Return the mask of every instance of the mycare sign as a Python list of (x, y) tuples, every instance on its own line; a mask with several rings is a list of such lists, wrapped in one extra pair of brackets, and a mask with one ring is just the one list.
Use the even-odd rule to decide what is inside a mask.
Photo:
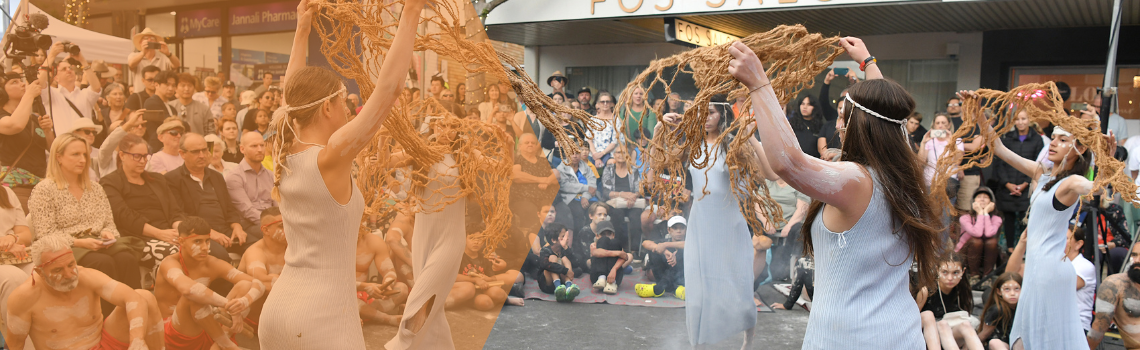
[(680, 15), (712, 14), (730, 12), (750, 12), (800, 7), (858, 5), (927, 0), (514, 0), (504, 2), (488, 14), (485, 24), (490, 25), (579, 20), (625, 18), (630, 17), (670, 17)]

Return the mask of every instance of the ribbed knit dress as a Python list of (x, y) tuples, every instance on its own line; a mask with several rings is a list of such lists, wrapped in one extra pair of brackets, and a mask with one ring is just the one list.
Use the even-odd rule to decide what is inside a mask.
[(913, 260), (906, 240), (899, 235), (880, 182), (874, 171), (868, 169), (874, 181), (872, 198), (860, 219), (847, 231), (838, 234), (828, 229), (823, 222), (823, 211), (814, 219), (811, 229), (815, 263), (815, 293), (802, 349), (926, 349), (921, 327), (920, 311), (909, 291), (909, 271)]
[(285, 266), (266, 301), (259, 322), (260, 349), (286, 350), (315, 349), (360, 350), (365, 349), (355, 290), (355, 257), (357, 236), (364, 209), (364, 200), (356, 185), (352, 183), (352, 194), (348, 204), (340, 204), (333, 197), (326, 186), (317, 164), (317, 156), (323, 147), (315, 146), (298, 153), (289, 155), (279, 188), (281, 199), (280, 205), (286, 237), (289, 244), (285, 254)]

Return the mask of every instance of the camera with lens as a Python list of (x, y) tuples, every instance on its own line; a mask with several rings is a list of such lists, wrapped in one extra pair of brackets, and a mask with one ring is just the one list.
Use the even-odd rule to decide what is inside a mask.
[(65, 42), (61, 43), (63, 44), (64, 52), (66, 52), (70, 54), (71, 55), (78, 55), (82, 52), (79, 46), (70, 42), (65, 41)]
[(162, 46), (161, 43), (151, 41), (153, 42), (148, 42), (147, 47), (148, 49), (157, 50), (161, 49)]
[(7, 35), (7, 39), (8, 43), (4, 49), (5, 54), (11, 58), (21, 59), (25, 57), (35, 56), (37, 51), (42, 50), (48, 50), (53, 43), (52, 38), (48, 35), (40, 33), (49, 26), (50, 22), (46, 15), (38, 13), (30, 15), (28, 21), (24, 24), (15, 26), (13, 31)]

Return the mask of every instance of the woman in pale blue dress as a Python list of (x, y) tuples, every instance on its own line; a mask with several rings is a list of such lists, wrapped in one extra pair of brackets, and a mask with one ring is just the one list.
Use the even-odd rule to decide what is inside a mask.
[[(741, 332), (745, 333), (744, 348), (749, 348), (754, 334), (757, 312), (752, 297), (754, 252), (750, 232), (740, 209), (740, 203), (732, 191), (730, 171), (725, 162), (728, 137), (717, 144), (717, 139), (732, 119), (732, 111), (722, 98), (716, 98), (709, 108), (704, 128), (706, 132), (704, 159), (711, 158), (704, 169), (698, 169), (689, 164), (689, 172), (692, 176), (695, 200), (689, 216), (684, 254), (686, 283), (675, 290), (663, 291), (672, 293), (686, 301), (686, 320), (690, 343), (695, 347), (718, 343)], [(662, 116), (667, 125), (679, 122), (681, 115), (670, 113)]]
[[(1021, 157), (999, 142), (990, 144), (996, 155), (1019, 171), (1037, 180), (1037, 187), (1031, 197), (1026, 240), (1026, 258), (1022, 292), (1010, 336), (1011, 349), (1070, 349), (1087, 348), (1088, 342), (1080, 322), (1076, 292), (1077, 276), (1065, 253), (1068, 224), (1076, 209), (1078, 200), (1091, 192), (1093, 183), (1085, 177), (1094, 153), (1061, 126), (1055, 126), (1048, 147), (1048, 158), (1055, 166), (1048, 173), (1041, 164)], [(1110, 131), (1105, 137), (1111, 157), (1116, 148), (1116, 139)], [(964, 91), (959, 94), (964, 100), (978, 98), (975, 93)], [(989, 121), (979, 120), (979, 127), (993, 130)], [(1087, 337), (1094, 338), (1099, 336), (1091, 332)]]
[(904, 123), (915, 107), (914, 99), (897, 83), (884, 79), (862, 41), (848, 36), (839, 40), (850, 58), (863, 63), (868, 79), (851, 86), (839, 112), (839, 131), (844, 132), (841, 159), (836, 163), (810, 157), (802, 151), (761, 62), (752, 50), (738, 41), (728, 49), (734, 59), (729, 64), (729, 72), (749, 89), (760, 139), (751, 143), (776, 174), (794, 188), (814, 199), (804, 222), (804, 251), (815, 258), (815, 295), (802, 348), (807, 349), (921, 349), (925, 347), (918, 308), (909, 292), (911, 261), (918, 261), (920, 281), (932, 281), (941, 247), (939, 240), (940, 222), (923, 182), (922, 165), (909, 145)]

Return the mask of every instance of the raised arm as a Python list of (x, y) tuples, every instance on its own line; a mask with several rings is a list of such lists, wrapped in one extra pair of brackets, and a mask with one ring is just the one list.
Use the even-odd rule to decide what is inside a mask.
[[(1033, 179), (1039, 178), (1044, 173), (1044, 168), (1038, 163), (1033, 160), (1024, 158), (1007, 148), (1001, 141), (993, 142), (991, 146), (995, 155), (1015, 169)], [(979, 118), (977, 127), (992, 133), (995, 131), (988, 118)], [(957, 95), (963, 100), (979, 98), (977, 94), (971, 91), (962, 90)], [(978, 142), (979, 136), (972, 143)], [(965, 150), (971, 150), (968, 145)]]
[[(743, 43), (735, 42), (729, 51), (734, 57), (729, 66), (729, 71), (751, 91), (750, 95), (754, 105), (756, 127), (759, 132), (765, 154), (773, 171), (800, 192), (835, 207), (846, 217), (858, 217), (862, 214), (870, 200), (873, 187), (868, 175), (859, 165), (849, 162), (828, 162), (809, 156), (802, 151), (758, 57)], [(859, 51), (848, 50), (856, 59), (869, 55), (864, 47)], [(858, 40), (850, 37), (843, 40)]]
[[(330, 137), (327, 148), (320, 153), (318, 164), (323, 169), (332, 169), (343, 170), (346, 175), (354, 159), (369, 143), (387, 117), (398, 97), (408, 71), (417, 29), (425, 0), (410, 0), (405, 2), (396, 34), (391, 46), (384, 58), (375, 88), (358, 115)], [(289, 65), (294, 65), (293, 60), (303, 60), (304, 56), (294, 56)], [(302, 17), (311, 16), (315, 9), (308, 9)], [(306, 27), (303, 22), (299, 20), (299, 25)], [(303, 34), (299, 29), (297, 36)]]
[(14, 135), (21, 132), (27, 126), (32, 113), (35, 98), (41, 95), (33, 92), (43, 91), (43, 80), (37, 79), (27, 85), (26, 89), (27, 93), (24, 94), (16, 108), (9, 117), (0, 118), (0, 134), (7, 135)]

